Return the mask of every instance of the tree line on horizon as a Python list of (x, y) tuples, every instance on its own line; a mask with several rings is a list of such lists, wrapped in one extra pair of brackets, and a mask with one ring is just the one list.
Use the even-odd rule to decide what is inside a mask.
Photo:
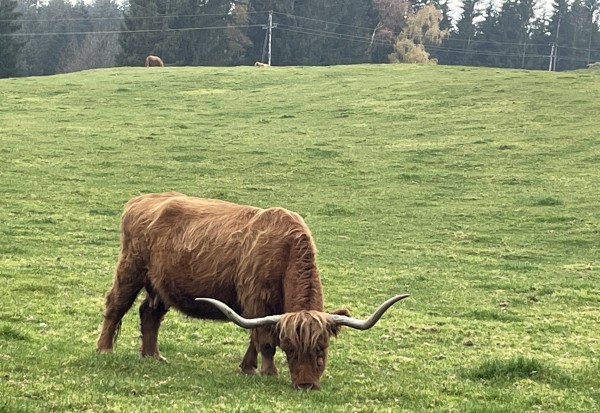
[(141, 66), (148, 54), (160, 55), (167, 65), (199, 65), (222, 66), (247, 65), (267, 61), (267, 23), (271, 12), (273, 26), (270, 46), (274, 65), (325, 65), (367, 63), (411, 62), (512, 68), (569, 70), (581, 68), (600, 59), (600, 0), (555, 0), (549, 13), (538, 14), (536, 0), (505, 0), (498, 6), (490, 0), (462, 0), (461, 14), (452, 22), (447, 0), (361, 0), (345, 1), (315, 0), (131, 0), (124, 4), (111, 0), (78, 1), (74, 3), (67, 0), (0, 0), (0, 77), (47, 75), (95, 68), (121, 66)]

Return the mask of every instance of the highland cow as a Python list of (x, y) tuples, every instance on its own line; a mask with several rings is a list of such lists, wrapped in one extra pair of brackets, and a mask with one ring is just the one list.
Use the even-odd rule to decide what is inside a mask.
[(228, 318), (251, 331), (250, 343), (240, 365), (242, 372), (250, 374), (256, 372), (258, 353), (261, 354), (261, 374), (277, 375), (274, 359), (277, 345), (286, 353), (293, 386), (300, 389), (317, 389), (326, 364), (330, 337), (336, 336), (342, 326), (363, 329), (371, 328), (391, 305), (408, 295), (399, 295), (388, 299), (366, 320), (355, 319), (344, 309), (328, 313), (324, 312), (322, 287), (316, 262), (316, 249), (309, 229), (298, 214), (282, 208), (264, 209), (211, 199), (191, 197), (178, 193), (140, 195), (127, 203), (121, 221), (121, 250), (112, 287), (106, 296), (104, 318), (97, 344), (97, 352), (111, 352), (123, 317), (130, 308), (141, 290), (145, 288), (146, 296), (139, 308), (141, 323), (141, 355), (161, 359), (157, 341), (159, 327), (170, 306), (191, 317), (213, 319)]

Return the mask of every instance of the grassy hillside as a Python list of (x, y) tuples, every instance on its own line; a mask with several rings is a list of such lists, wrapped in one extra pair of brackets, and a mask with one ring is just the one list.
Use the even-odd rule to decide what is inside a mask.
[[(93, 71), (47, 77), (0, 80), (0, 412), (148, 412), (152, 411), (231, 412), (463, 412), (598, 411), (600, 403), (599, 325), (600, 265), (600, 167), (600, 76), (586, 72), (557, 73), (417, 65), (360, 65), (347, 67), (129, 68)], [(125, 318), (115, 355), (96, 355), (94, 349), (105, 294), (111, 284), (118, 251), (118, 224), (123, 204), (135, 194), (172, 190), (260, 206), (283, 206), (303, 214), (317, 242), (327, 308), (348, 307), (355, 316), (365, 316), (386, 297), (407, 292), (412, 297), (393, 307), (370, 332), (345, 330), (333, 344), (320, 392), (293, 391), (284, 359), (278, 352), (279, 377), (245, 377), (236, 370), (247, 344), (247, 333), (228, 323), (200, 322), (170, 311), (161, 329), (160, 346), (168, 364), (140, 358), (136, 306)]]

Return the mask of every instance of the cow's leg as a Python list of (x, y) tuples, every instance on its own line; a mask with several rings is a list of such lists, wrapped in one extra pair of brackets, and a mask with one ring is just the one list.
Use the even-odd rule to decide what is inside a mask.
[(139, 292), (144, 286), (145, 273), (133, 262), (122, 256), (118, 263), (112, 288), (109, 291), (105, 300), (105, 310), (103, 316), (104, 317), (96, 348), (98, 352), (111, 352), (118, 333), (122, 318), (127, 311), (131, 308)]
[(271, 344), (263, 344), (260, 351), (262, 360), (261, 365), (261, 374), (266, 375), (277, 375), (278, 373), (277, 369), (274, 362), (274, 358), (276, 351), (276, 347)]
[[(258, 351), (260, 351), (261, 359), (260, 373), (264, 375), (271, 376), (277, 375), (277, 367), (275, 367), (275, 348), (276, 344), (273, 338), (273, 331), (269, 328), (258, 328), (254, 330), (253, 329), (250, 338), (250, 345), (242, 363), (242, 371), (246, 372), (243, 367), (253, 367), (255, 370), (257, 366), (257, 359)], [(244, 366), (245, 361), (247, 364)]]
[(251, 338), (248, 348), (240, 365), (241, 371), (246, 374), (255, 374), (257, 366), (257, 359), (258, 353), (254, 342)]
[[(254, 373), (257, 367), (257, 361), (258, 351), (261, 355), (261, 374), (266, 375), (277, 375), (277, 369), (274, 362), (274, 357), (278, 340), (275, 330), (272, 326), (270, 327), (256, 328), (251, 330), (249, 346), (240, 366), (243, 372), (249, 374)], [(267, 307), (264, 301), (256, 299), (261, 297), (261, 294), (257, 294), (255, 290), (251, 290), (255, 292), (238, 298), (242, 308), (246, 309), (243, 313), (243, 317), (250, 318), (261, 317), (267, 314), (273, 314), (273, 310)], [(247, 288), (243, 285), (238, 288), (238, 292), (244, 292)]]
[(276, 351), (276, 344), (273, 339), (273, 333), (268, 329), (259, 328), (251, 331), (251, 336), (248, 348), (240, 365), (241, 371), (246, 374), (255, 374), (257, 366), (257, 359), (258, 353), (260, 350), (261, 358), (261, 374), (266, 375), (277, 375), (278, 372), (274, 362), (274, 358)]
[(162, 361), (167, 360), (160, 355), (158, 347), (158, 333), (162, 320), (168, 309), (163, 302), (159, 299), (148, 294), (147, 296), (141, 304), (139, 310), (141, 325), (141, 338), (142, 342), (141, 347), (141, 352), (142, 356), (150, 356)]

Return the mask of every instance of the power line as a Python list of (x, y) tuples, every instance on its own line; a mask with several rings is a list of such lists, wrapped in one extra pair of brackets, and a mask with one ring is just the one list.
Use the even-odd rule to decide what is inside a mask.
[(139, 30), (125, 30), (103, 31), (90, 31), (68, 32), (47, 32), (25, 33), (0, 34), (0, 37), (7, 37), (11, 36), (18, 37), (54, 36), (75, 35), (111, 34), (147, 33), (160, 32), (176, 32), (193, 31), (223, 29), (239, 28), (262, 27), (262, 25), (228, 25), (226, 26), (196, 27), (182, 28), (145, 29)]
[(373, 28), (365, 27), (346, 24), (341, 23), (333, 22), (300, 16), (295, 15), (291, 14), (278, 12), (274, 12), (275, 15), (279, 15), (297, 19), (309, 21), (322, 23), (335, 25), (337, 26), (353, 28), (364, 30), (371, 32), (375, 29)]
[[(264, 27), (260, 23), (251, 25), (234, 25), (199, 27), (171, 28), (126, 30), (77, 31), (73, 32), (43, 32), (21, 33), (8, 33), (0, 34), (0, 37), (34, 37), (53, 36), (115, 34), (136, 33), (183, 32), (210, 30), (219, 30), (235, 28), (241, 28)], [(363, 35), (336, 32), (330, 30), (288, 25), (279, 23), (279, 28), (283, 31), (333, 39), (364, 43), (371, 43), (383, 46), (390, 46), (393, 42), (374, 39), (373, 43)], [(443, 51), (466, 54), (479, 54), (512, 57), (522, 56), (523, 53), (474, 49), (463, 49), (440, 46), (428, 45), (427, 48), (432, 51)], [(450, 41), (465, 42), (472, 44), (489, 44), (502, 46), (541, 47), (551, 47), (547, 44), (503, 42), (471, 39), (450, 39)], [(214, 14), (166, 15), (127, 17), (129, 19), (137, 19), (141, 20), (204, 17), (224, 17), (231, 16), (231, 14)], [(273, 12), (273, 14), (297, 19), (350, 28), (372, 32), (374, 28), (361, 27), (305, 17), (286, 13)], [(73, 21), (104, 21), (117, 20), (124, 21), (123, 17), (102, 17), (98, 18), (79, 18), (55, 20), (48, 19), (32, 20), (21, 20), (21, 22), (54, 22), (59, 23)], [(600, 50), (559, 45), (559, 49), (600, 53)], [(560, 56), (561, 60), (583, 61), (584, 60), (566, 56)], [(245, 14), (268, 14), (264, 10), (254, 12), (248, 12)], [(545, 55), (527, 55), (528, 58), (537, 57), (549, 57)], [(423, 41), (424, 37), (416, 35), (413, 38)], [(1, 23), (10, 20), (0, 20)]]
[[(125, 17), (129, 20), (149, 20), (183, 18), (212, 17), (229, 17), (232, 13), (214, 13), (209, 14), (165, 15), (143, 16), (133, 16), (86, 18), (46, 19), (19, 20), (19, 22), (50, 22), (55, 23), (83, 21), (124, 21)], [(0, 37), (14, 36), (18, 37), (80, 34), (104, 34), (158, 32), (163, 31), (167, 32), (180, 31), (220, 29), (225, 27), (213, 26), (205, 28), (184, 28), (176, 29), (170, 28), (129, 30), (70, 32), (43, 32), (0, 34)], [(314, 34), (315, 36), (364, 42), (363, 37), (359, 35), (343, 34), (327, 30), (322, 30), (298, 26), (280, 24), (294, 32), (308, 34)], [(356, 26), (279, 12), (273, 12), (273, 14), (301, 20), (357, 29), (372, 32), (375, 28)], [(494, 45), (534, 47), (549, 47), (549, 44), (531, 43), (504, 42), (492, 41)], [(480, 44), (491, 43), (487, 40), (464, 39), (452, 38), (451, 41), (473, 44)], [(560, 49), (598, 52), (600, 50), (558, 45)], [(244, 13), (249, 15), (268, 14), (268, 11), (256, 11)], [(387, 45), (391, 43), (375, 39), (374, 43), (381, 45)], [(416, 35), (412, 37), (422, 41), (424, 36)], [(236, 26), (229, 27), (258, 27), (258, 25)], [(0, 20), (0, 22), (8, 22), (13, 20)]]
[[(305, 34), (312, 35), (329, 38), (347, 40), (361, 42), (366, 43), (370, 43), (371, 41), (363, 36), (358, 36), (328, 31), (295, 26), (286, 25), (280, 23), (278, 27), (285, 31)], [(382, 45), (390, 45), (390, 42), (376, 40), (373, 42)]]
[[(484, 55), (504, 57), (522, 57), (522, 53), (515, 53), (499, 51), (487, 50), (462, 49), (450, 48), (438, 46), (430, 46), (426, 49), (429, 51), (443, 51), (462, 54), (479, 55)], [(548, 58), (548, 55), (542, 54), (529, 54), (525, 56), (528, 58)]]
[[(17, 19), (17, 22), (35, 23), (38, 22), (54, 22), (58, 23), (65, 22), (88, 21), (96, 21), (117, 20), (121, 21), (125, 19), (132, 20), (166, 19), (185, 17), (185, 18), (198, 17), (230, 17), (234, 15), (230, 13), (210, 14), (196, 14), (174, 15), (160, 15), (160, 14), (149, 16), (127, 16), (123, 14), (118, 17), (91, 17), (87, 18), (83, 17), (79, 18), (43, 19)], [(263, 11), (256, 11), (254, 12), (244, 12), (248, 15), (259, 14), (266, 14), (269, 12)], [(0, 22), (13, 22), (16, 20), (6, 19), (0, 19)]]

